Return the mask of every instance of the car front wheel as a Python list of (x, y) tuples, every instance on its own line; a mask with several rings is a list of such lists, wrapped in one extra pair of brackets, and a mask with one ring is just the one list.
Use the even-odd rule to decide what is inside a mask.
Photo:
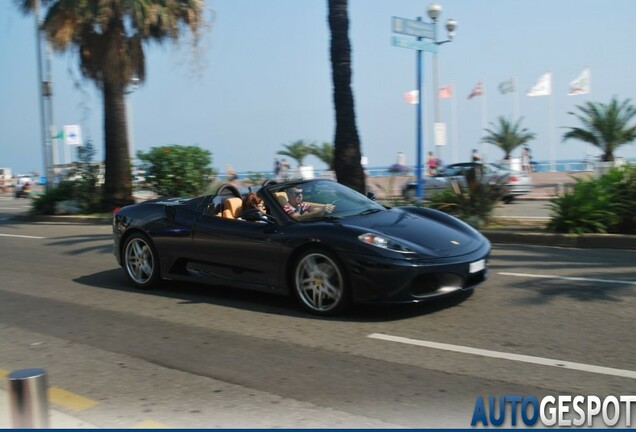
[(134, 233), (126, 241), (124, 247), (124, 267), (128, 278), (137, 288), (148, 289), (155, 287), (158, 283), (160, 277), (158, 257), (150, 239), (142, 233)]
[(295, 294), (303, 307), (310, 312), (319, 315), (331, 315), (343, 310), (348, 305), (350, 297), (347, 283), (344, 274), (336, 258), (331, 253), (315, 250), (304, 253), (297, 261), (294, 272), (294, 286)]

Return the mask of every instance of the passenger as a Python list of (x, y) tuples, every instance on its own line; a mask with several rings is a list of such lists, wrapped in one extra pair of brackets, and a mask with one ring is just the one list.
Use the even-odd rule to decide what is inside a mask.
[(286, 190), (287, 198), (286, 203), (282, 204), (284, 211), (289, 215), (295, 219), (302, 220), (331, 213), (335, 207), (333, 204), (310, 204), (303, 201), (302, 189), (297, 187), (293, 187)]
[(257, 209), (264, 213), (266, 212), (266, 208), (263, 200), (258, 194), (254, 192), (250, 192), (244, 197), (242, 205), (242, 211), (249, 209)]
[[(266, 214), (266, 208), (263, 199), (255, 192), (249, 192), (243, 199), (241, 209), (241, 215), (239, 218), (241, 220), (246, 220), (242, 216), (246, 211), (252, 211), (257, 210), (261, 212), (261, 214)], [(264, 220), (255, 220), (250, 217), (250, 221), (260, 222), (264, 222)]]

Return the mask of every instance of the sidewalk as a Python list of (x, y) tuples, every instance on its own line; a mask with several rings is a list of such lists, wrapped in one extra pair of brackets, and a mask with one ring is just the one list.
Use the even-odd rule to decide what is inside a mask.
[[(585, 178), (594, 175), (594, 172), (545, 172), (531, 173), (533, 189), (530, 193), (517, 197), (517, 199), (533, 199), (546, 200), (554, 197), (564, 192), (568, 185), (574, 184), (577, 178)], [(373, 188), (378, 198), (383, 198), (388, 195), (395, 196), (400, 196), (403, 184), (414, 179), (412, 175), (397, 175), (395, 176), (371, 177), (367, 178), (367, 184)]]
[(577, 179), (584, 179), (593, 176), (594, 172), (547, 172), (531, 173), (533, 187), (534, 187), (533, 191), (528, 194), (518, 197), (518, 199), (549, 199), (561, 194), (566, 190), (567, 186), (575, 183)]

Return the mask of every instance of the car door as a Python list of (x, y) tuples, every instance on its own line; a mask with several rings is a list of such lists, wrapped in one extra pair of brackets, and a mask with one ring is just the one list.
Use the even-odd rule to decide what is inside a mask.
[(466, 181), (463, 170), (466, 169), (460, 165), (452, 165), (447, 167), (446, 167), (442, 173), (444, 182), (443, 184), (440, 184), (440, 188), (451, 188), (453, 182), (457, 183), (460, 188), (465, 188), (467, 184)]
[(198, 265), (205, 275), (212, 279), (225, 280), (234, 285), (245, 285), (253, 288), (275, 286), (279, 285), (278, 277), (281, 258), (281, 237), (278, 231), (278, 226), (274, 223), (262, 223), (250, 222), (237, 219), (228, 219), (212, 215), (201, 215), (195, 224), (193, 231), (193, 238), (199, 261)]

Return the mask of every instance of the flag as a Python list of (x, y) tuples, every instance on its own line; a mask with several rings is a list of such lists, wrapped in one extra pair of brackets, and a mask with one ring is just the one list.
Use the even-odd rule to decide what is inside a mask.
[(515, 84), (513, 78), (512, 78), (502, 82), (498, 85), (498, 88), (501, 94), (504, 95), (515, 91)]
[(535, 85), (531, 87), (528, 91), (526, 95), (531, 97), (538, 96), (544, 96), (551, 95), (551, 72), (548, 72), (539, 77)]
[(452, 84), (448, 84), (439, 88), (438, 93), (438, 98), (440, 99), (451, 98), (452, 96)]
[(402, 95), (407, 103), (412, 104), (418, 104), (419, 95), (419, 91), (417, 90), (411, 90), (413, 91), (406, 92)]
[(472, 99), (474, 97), (483, 95), (483, 82), (480, 80), (477, 84), (473, 89), (468, 97), (468, 99)]
[(569, 83), (568, 96), (586, 94), (590, 93), (591, 72), (589, 68), (585, 68), (577, 78)]

